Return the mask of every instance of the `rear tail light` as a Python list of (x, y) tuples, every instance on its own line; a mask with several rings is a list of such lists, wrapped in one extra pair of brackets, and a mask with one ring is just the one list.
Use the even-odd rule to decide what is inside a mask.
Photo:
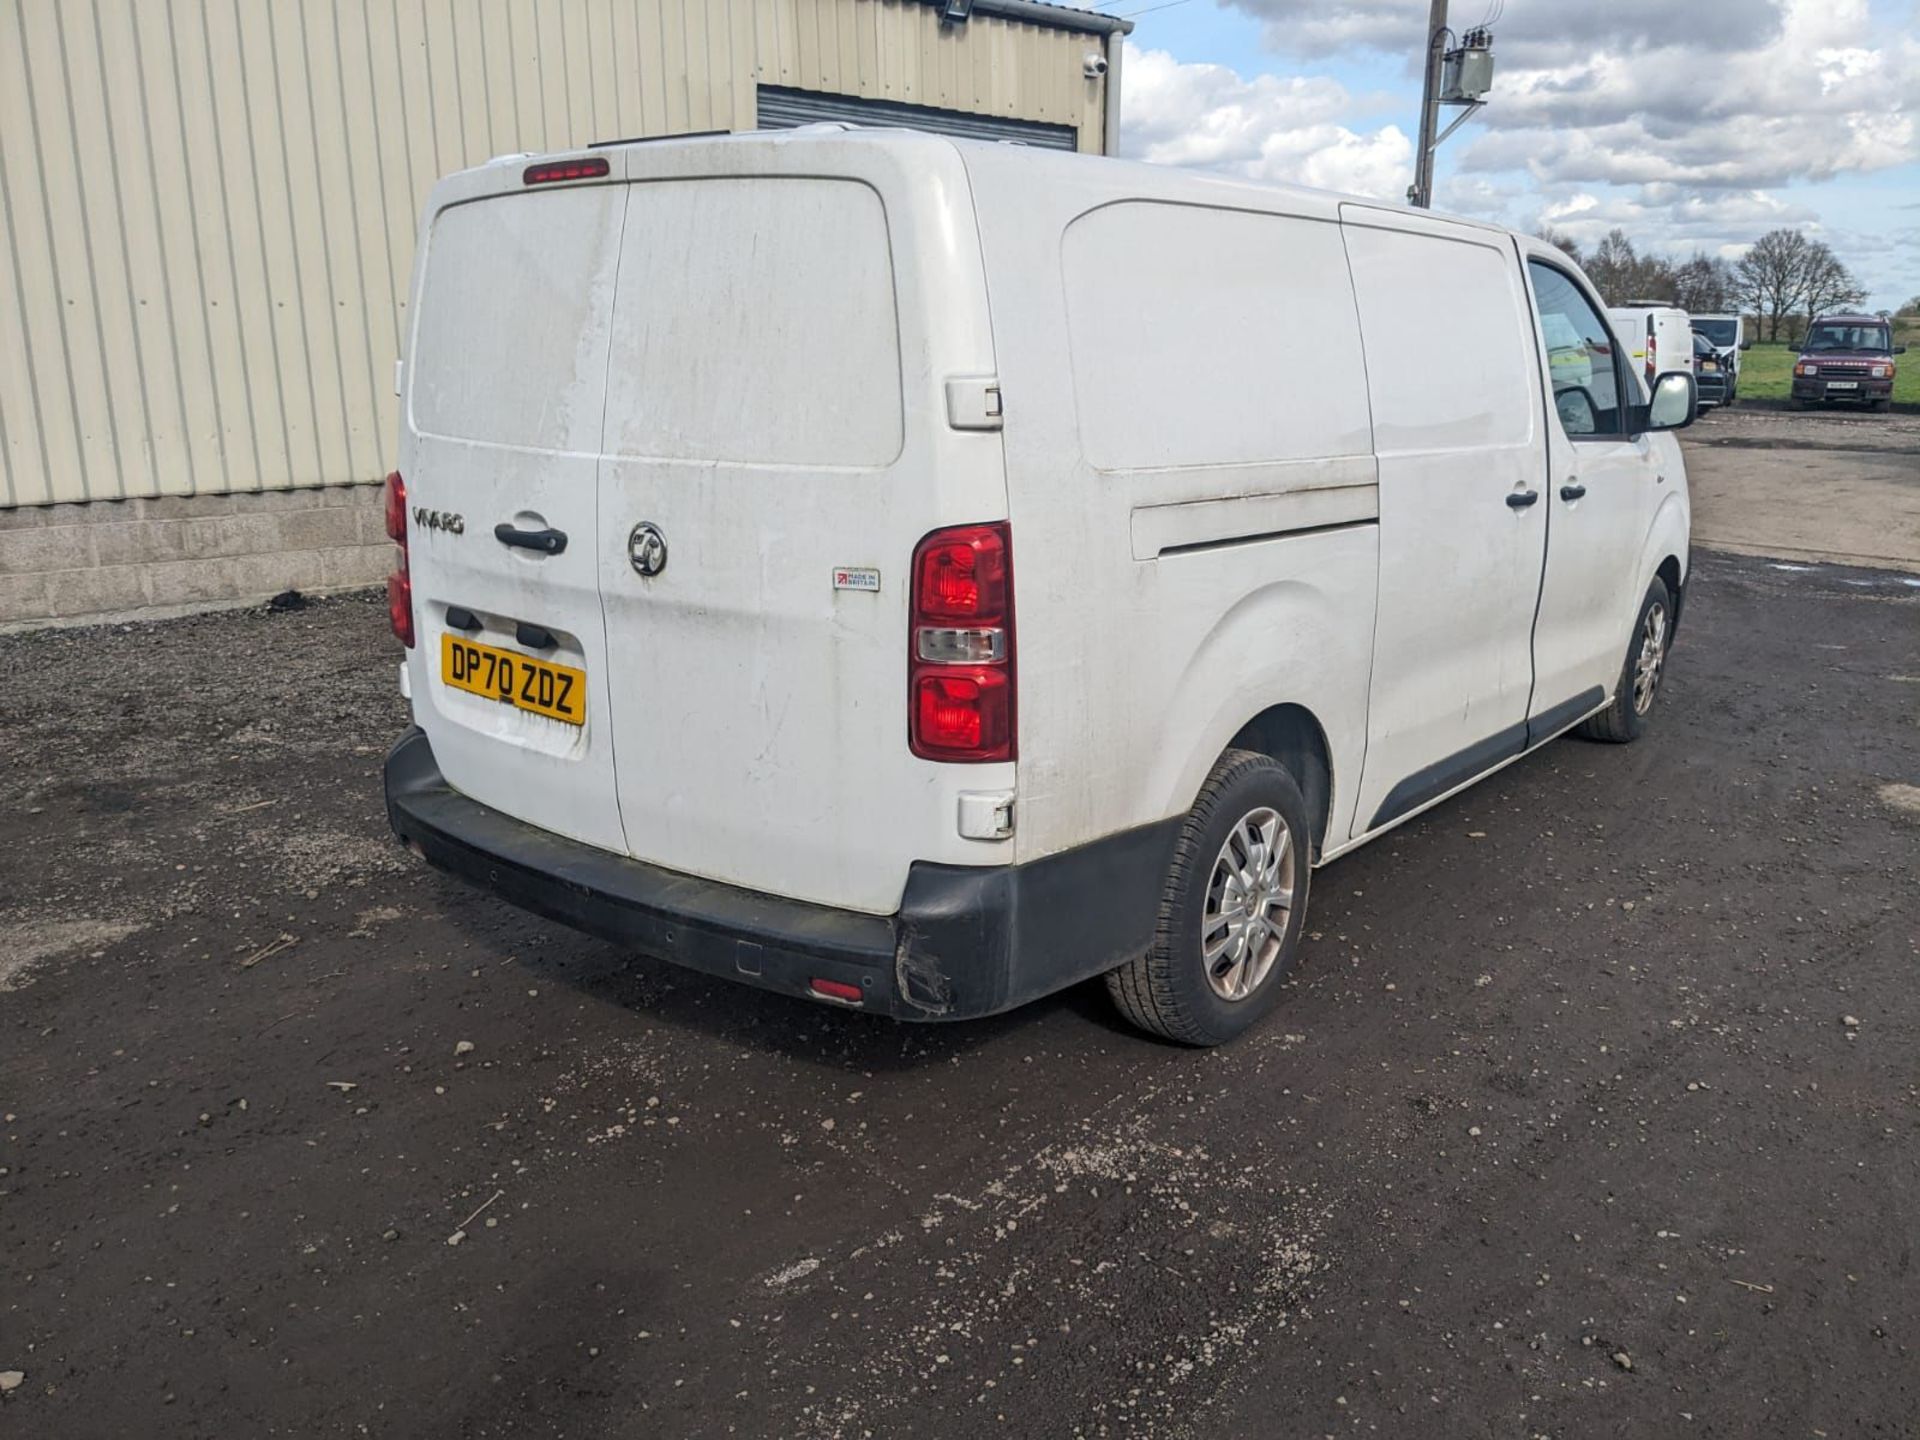
[(406, 511), (406, 488), (400, 473), (395, 470), (386, 477), (384, 492), (385, 527), (388, 534), (398, 545), (396, 568), (387, 580), (387, 596), (390, 625), (394, 634), (409, 649), (415, 642)]
[(407, 539), (406, 528), (406, 490), (401, 475), (396, 471), (387, 475), (384, 487), (385, 528), (389, 538), (404, 547)]
[(411, 583), (403, 555), (398, 569), (387, 578), (387, 599), (390, 625), (395, 635), (408, 649), (415, 645), (413, 621)]
[(922, 540), (913, 554), (909, 661), (909, 739), (913, 754), (936, 761), (980, 763), (1015, 759), (1016, 682), (1010, 526), (999, 522), (939, 530)]

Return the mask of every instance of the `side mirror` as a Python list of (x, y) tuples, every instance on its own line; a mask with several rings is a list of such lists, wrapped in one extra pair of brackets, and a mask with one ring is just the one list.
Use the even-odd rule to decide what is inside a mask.
[(1891, 354), (1898, 355), (1906, 353), (1907, 347), (1904, 345), (1897, 345), (1893, 347)]
[(1745, 337), (1741, 342), (1739, 348), (1742, 350), (1750, 350), (1753, 346), (1754, 342), (1751, 337)]
[(1659, 374), (1653, 389), (1651, 399), (1644, 411), (1635, 415), (1635, 419), (1642, 422), (1634, 427), (1635, 432), (1669, 430), (1683, 428), (1691, 424), (1696, 417), (1697, 403), (1696, 381), (1693, 375), (1685, 372), (1672, 371)]
[(1598, 429), (1596, 408), (1589, 390), (1577, 385), (1571, 385), (1555, 392), (1555, 405), (1564, 430), (1568, 436), (1591, 436)]

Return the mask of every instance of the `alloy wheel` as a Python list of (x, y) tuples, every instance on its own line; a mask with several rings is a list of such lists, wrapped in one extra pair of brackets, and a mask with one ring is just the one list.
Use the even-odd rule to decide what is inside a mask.
[(1223, 1000), (1240, 1002), (1252, 994), (1268, 976), (1283, 947), (1295, 893), (1295, 855), (1286, 821), (1275, 809), (1261, 806), (1244, 815), (1231, 830), (1214, 863), (1209, 880), (1201, 936), (1202, 958), (1209, 986)]

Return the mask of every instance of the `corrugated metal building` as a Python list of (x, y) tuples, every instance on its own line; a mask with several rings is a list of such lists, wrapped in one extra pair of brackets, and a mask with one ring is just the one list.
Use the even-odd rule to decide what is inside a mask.
[(502, 153), (566, 149), (600, 139), (797, 124), (827, 118), (927, 127), (1102, 153), (1116, 148), (1122, 20), (1031, 0), (394, 0), (0, 0), (0, 200), (6, 263), (0, 286), (0, 623), (164, 607), (377, 581), (388, 559), (365, 483), (390, 469), (398, 423), (391, 381), (403, 331), (416, 216), (435, 177)]

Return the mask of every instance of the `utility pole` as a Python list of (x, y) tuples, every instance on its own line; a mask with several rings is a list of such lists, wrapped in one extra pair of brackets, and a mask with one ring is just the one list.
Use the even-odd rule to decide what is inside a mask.
[(1448, 0), (1431, 0), (1429, 24), (1425, 38), (1422, 97), (1415, 162), (1415, 176), (1407, 196), (1409, 205), (1420, 208), (1431, 208), (1433, 154), (1437, 146), (1436, 135), (1444, 38), (1448, 32)]
[[(1485, 23), (1463, 34), (1456, 45), (1448, 23), (1448, 0), (1432, 0), (1424, 55), (1423, 91), (1413, 183), (1406, 192), (1409, 205), (1429, 209), (1432, 198), (1434, 157), (1437, 149), (1462, 123), (1485, 104), (1484, 96), (1490, 90), (1493, 69), (1492, 34)], [(1461, 113), (1443, 130), (1437, 130), (1441, 104), (1461, 106)], [(1494, 15), (1499, 12), (1500, 0), (1496, 0)]]

